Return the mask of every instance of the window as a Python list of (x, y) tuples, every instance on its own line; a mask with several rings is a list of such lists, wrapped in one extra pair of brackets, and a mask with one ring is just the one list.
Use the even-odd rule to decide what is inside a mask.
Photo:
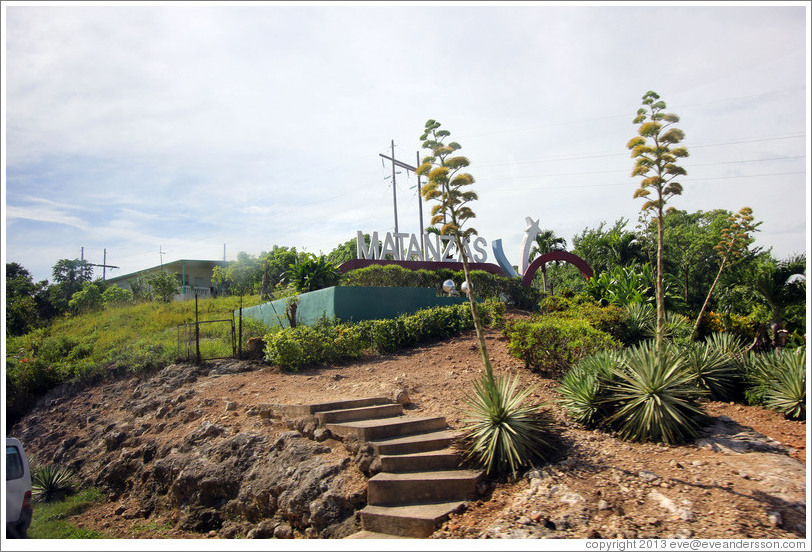
[(21, 478), (24, 474), (24, 469), (20, 452), (16, 446), (6, 446), (6, 480), (12, 480)]

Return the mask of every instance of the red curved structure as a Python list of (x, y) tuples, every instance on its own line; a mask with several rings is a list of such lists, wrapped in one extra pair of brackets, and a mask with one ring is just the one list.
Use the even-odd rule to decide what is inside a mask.
[(528, 267), (525, 272), (522, 279), (522, 284), (526, 287), (530, 286), (537, 271), (546, 263), (552, 261), (563, 261), (574, 265), (580, 270), (586, 279), (590, 279), (593, 275), (593, 271), (586, 261), (574, 254), (564, 251), (552, 251), (542, 255), (534, 260)]
[[(341, 273), (345, 273), (349, 271), (373, 265), (387, 265), (394, 264), (410, 270), (436, 270), (442, 268), (446, 268), (456, 271), (463, 270), (463, 262), (410, 261), (385, 260), (361, 259), (352, 259), (341, 264), (338, 268)], [(482, 270), (494, 274), (503, 276), (504, 272), (498, 265), (491, 263), (483, 263), (469, 262), (469, 266), (470, 270)]]

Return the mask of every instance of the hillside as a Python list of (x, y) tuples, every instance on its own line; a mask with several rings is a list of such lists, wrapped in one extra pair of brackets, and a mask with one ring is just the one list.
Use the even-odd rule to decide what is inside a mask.
[[(285, 421), (262, 416), (262, 405), (307, 403), (364, 396), (390, 396), (405, 390), (412, 402), (406, 413), (444, 415), (452, 427), (461, 427), (464, 396), (481, 369), (472, 331), (459, 338), (346, 365), (285, 373), (258, 363), (219, 361), (200, 367), (178, 364), (147, 380), (127, 379), (92, 387), (74, 396), (48, 398), (9, 432), (22, 438), (31, 454), (42, 462), (55, 461), (76, 467), (85, 481), (114, 486), (109, 499), (69, 521), (116, 538), (192, 538), (272, 535), (255, 531), (262, 524), (232, 520), (202, 532), (190, 530), (190, 507), (181, 500), (153, 500), (146, 509), (143, 482), (156, 480), (157, 461), (167, 462), (180, 452), (198, 454), (247, 439), (273, 451), (288, 428)], [(805, 423), (787, 421), (770, 410), (733, 404), (707, 403), (706, 410), (715, 417), (703, 437), (691, 445), (669, 446), (623, 442), (599, 431), (587, 431), (566, 420), (556, 405), (556, 381), (527, 371), (507, 353), (505, 339), (497, 330), (487, 330), (488, 342), (497, 371), (517, 374), (524, 383), (536, 386), (535, 396), (546, 403), (555, 422), (559, 449), (557, 458), (515, 482), (490, 482), (481, 499), (447, 522), (432, 538), (591, 538), (595, 537), (798, 538), (805, 533)], [(339, 478), (330, 482), (354, 509), (361, 506), (365, 483), (357, 458), (331, 438), (320, 445), (327, 461), (341, 466)], [(356, 523), (351, 515), (341, 523), (317, 530), (293, 530), (281, 536), (328, 538), (346, 535)], [(237, 474), (231, 491), (235, 499), (244, 495), (254, 471)], [(169, 471), (160, 485), (177, 487), (182, 475)], [(111, 466), (122, 467), (121, 473), (111, 474)]]

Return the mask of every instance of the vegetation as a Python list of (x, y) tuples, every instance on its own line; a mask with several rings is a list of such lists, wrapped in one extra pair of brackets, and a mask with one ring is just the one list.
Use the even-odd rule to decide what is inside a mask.
[(474, 383), (474, 394), (465, 398), (470, 412), (466, 420), (467, 432), (463, 440), (465, 444), (464, 456), (482, 466), (489, 475), (508, 473), (515, 476), (520, 469), (531, 466), (537, 460), (549, 457), (553, 446), (548, 436), (550, 432), (550, 423), (540, 411), (541, 405), (527, 401), (533, 390), (532, 386), (517, 390), (518, 378), (498, 377), (494, 378), (482, 378)]
[(75, 484), (73, 471), (63, 466), (52, 464), (48, 464), (40, 467), (34, 467), (32, 470), (32, 495), (34, 499), (39, 502), (53, 502), (59, 500), (64, 500), (65, 497), (73, 493), (75, 489)]
[(92, 487), (78, 492), (62, 500), (36, 505), (33, 510), (33, 517), (31, 525), (28, 531), (28, 537), (32, 539), (88, 539), (109, 538), (103, 534), (92, 530), (78, 528), (69, 524), (65, 519), (81, 513), (89, 507), (106, 499), (100, 488)]
[(776, 350), (756, 355), (751, 359), (747, 366), (747, 376), (752, 385), (746, 392), (748, 401), (752, 404), (760, 404), (776, 410), (790, 419), (805, 420), (806, 392), (806, 356), (805, 346), (793, 349), (780, 351)]
[(657, 348), (661, 347), (666, 314), (664, 288), (664, 225), (665, 207), (669, 199), (682, 193), (682, 186), (675, 179), (679, 176), (686, 174), (686, 170), (677, 164), (677, 160), (689, 156), (685, 147), (674, 147), (684, 139), (684, 133), (672, 125), (680, 121), (677, 115), (665, 112), (666, 104), (655, 91), (648, 91), (642, 98), (643, 107), (639, 109), (633, 123), (638, 125), (638, 135), (630, 140), (627, 145), (635, 162), (632, 176), (640, 176), (644, 177), (634, 195), (635, 198), (643, 198), (645, 202), (641, 209), (645, 211), (651, 211), (657, 223), (657, 253), (655, 291), (657, 313), (656, 332)]
[(504, 376), (496, 376), (493, 371), (475, 298), (477, 291), (472, 282), (468, 260), (469, 253), (463, 241), (478, 233), (473, 227), (463, 227), (476, 215), (469, 205), (477, 199), (477, 194), (469, 188), (474, 184), (474, 176), (459, 171), (469, 166), (467, 157), (453, 155), (462, 147), (456, 142), (444, 142), (451, 132), (440, 129), (440, 123), (430, 118), (426, 123), (421, 139), (425, 148), (431, 150), (416, 171), (418, 175), (427, 175), (429, 182), (421, 189), (424, 200), (437, 202), (432, 208), (431, 224), (438, 225), (442, 223), (441, 234), (453, 236), (462, 261), (471, 314), (485, 370), (467, 404), (471, 410), (471, 419), (466, 429), (467, 455), (480, 461), (489, 472), (501, 473), (508, 470), (514, 474), (519, 467), (526, 465), (536, 457), (544, 456), (544, 451), (548, 446), (544, 436), (546, 428), (536, 413), (538, 406), (525, 403), (531, 389), (515, 393), (515, 380), (510, 381)]
[[(178, 351), (178, 326), (195, 319), (194, 301), (166, 303), (145, 303), (107, 308), (103, 310), (54, 319), (49, 326), (6, 339), (6, 407), (11, 425), (33, 405), (37, 398), (61, 383), (88, 383), (100, 380), (110, 372), (145, 373), (167, 365), (175, 361)], [(199, 300), (199, 315), (201, 320), (230, 318), (239, 305), (238, 296)], [(264, 335), (268, 331), (265, 327), (252, 322), (244, 324), (243, 340)], [(245, 301), (248, 306), (259, 303), (259, 296), (251, 296)]]
[(702, 392), (694, 385), (695, 375), (688, 369), (678, 348), (663, 346), (659, 351), (655, 343), (648, 341), (625, 351), (619, 363), (611, 367), (611, 381), (607, 386), (608, 395), (606, 402), (611, 413), (606, 419), (606, 423), (617, 431), (622, 438), (637, 441), (649, 441), (676, 444), (695, 437), (701, 422), (705, 416), (697, 401)]
[(297, 292), (309, 292), (337, 285), (338, 284), (340, 275), (337, 266), (330, 261), (323, 255), (317, 257), (311, 254), (306, 254), (298, 258), (296, 262), (290, 264), (288, 269), (284, 274), (284, 279), (293, 286)]
[[(345, 323), (324, 317), (312, 326), (299, 326), (282, 328), (265, 336), (265, 359), (270, 363), (292, 371), (297, 371), (307, 366), (341, 362), (368, 354), (388, 353), (419, 344), (458, 335), (462, 331), (474, 327), (469, 305), (460, 305), (423, 309), (411, 315), (402, 315), (394, 319), (368, 320), (353, 324)], [(479, 305), (484, 323), (496, 326), (503, 324), (504, 304), (496, 302), (487, 302)]]

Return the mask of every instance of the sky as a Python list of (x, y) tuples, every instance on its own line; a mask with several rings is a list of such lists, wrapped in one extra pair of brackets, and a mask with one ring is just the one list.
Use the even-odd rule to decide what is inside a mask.
[(36, 280), (49, 279), (56, 260), (80, 258), (110, 265), (109, 278), (180, 259), (234, 259), (240, 251), (256, 256), (276, 245), (325, 254), (361, 232), (393, 231), (396, 199), (399, 231), (416, 234), (420, 227), (416, 176), (400, 168), (393, 196), (391, 165), (379, 155), (389, 155), (415, 166), (425, 121), (436, 118), (462, 147), (479, 196), (472, 224), (489, 243), (501, 238), (507, 258), (517, 266), (527, 216), (568, 241), (585, 229), (625, 219), (633, 231), (643, 202), (632, 197), (639, 184), (626, 143), (637, 134), (632, 121), (648, 89), (659, 93), (685, 133), (684, 192), (669, 205), (690, 211), (751, 207), (762, 224), (755, 242), (780, 259), (809, 249), (810, 161), (809, 2), (731, 3), (373, 3), (65, 3), (3, 2), (3, 261), (21, 263)]

